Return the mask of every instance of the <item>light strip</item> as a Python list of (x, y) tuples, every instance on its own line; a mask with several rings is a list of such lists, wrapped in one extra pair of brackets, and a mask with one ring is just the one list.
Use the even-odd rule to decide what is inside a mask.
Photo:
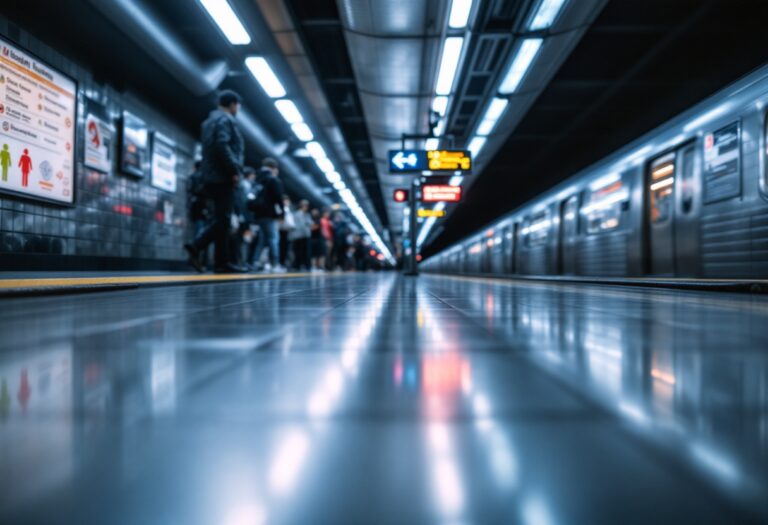
[(463, 37), (447, 37), (444, 43), (436, 88), (436, 95), (449, 95), (452, 91), (455, 78), (458, 70), (458, 66), (461, 55), (464, 39)]
[(531, 39), (526, 39), (522, 42), (508, 68), (503, 81), (499, 89), (500, 93), (505, 94), (511, 94), (517, 89), (540, 50), (544, 40), (536, 37)]
[(537, 10), (528, 27), (532, 31), (547, 29), (553, 24), (560, 12), (566, 0), (541, 0)]
[(311, 130), (307, 124), (302, 122), (291, 125), (292, 130), (298, 139), (304, 142), (313, 141), (314, 136)]
[(280, 98), (286, 96), (286, 91), (284, 87), (269, 65), (265, 58), (258, 56), (246, 57), (245, 64), (252, 75), (269, 97), (274, 98)]
[(251, 38), (243, 25), (227, 1), (228, 0), (200, 0), (201, 4), (228, 40), (233, 45), (246, 45), (251, 42)]
[(471, 12), (473, 1), (471, 0), (452, 0), (451, 9), (449, 17), (449, 27), (451, 28), (458, 29), (466, 27)]
[(286, 99), (283, 99), (275, 101), (275, 105), (278, 110), (286, 121), (287, 123), (292, 124), (303, 122), (303, 118), (293, 101)]
[(441, 117), (445, 116), (449, 99), (447, 96), (438, 96), (433, 99), (432, 106), (432, 110), (438, 113)]
[(485, 144), (487, 139), (484, 137), (477, 136), (473, 138), (468, 147), (469, 151), (472, 153), (473, 157), (477, 157)]
[(651, 191), (655, 191), (672, 185), (674, 182), (674, 177), (670, 177), (663, 180), (657, 182), (651, 185), (650, 188)]
[(335, 167), (331, 161), (327, 158), (318, 158), (314, 161), (323, 173), (327, 173), (336, 171)]
[(313, 159), (326, 158), (327, 155), (322, 145), (317, 142), (308, 142), (305, 147)]

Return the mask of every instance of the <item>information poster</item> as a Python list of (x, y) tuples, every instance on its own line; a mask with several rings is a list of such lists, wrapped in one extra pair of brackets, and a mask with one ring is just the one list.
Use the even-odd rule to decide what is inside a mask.
[(149, 166), (149, 131), (147, 126), (143, 120), (136, 116), (126, 111), (122, 118), (120, 158), (122, 172), (139, 177), (146, 176)]
[(177, 159), (174, 142), (160, 133), (156, 132), (153, 135), (152, 155), (151, 182), (152, 186), (171, 192), (176, 192), (177, 181), (176, 170)]
[(84, 162), (85, 166), (95, 170), (107, 173), (111, 170), (112, 164), (112, 142), (114, 129), (109, 121), (106, 109), (103, 105), (99, 104), (92, 100), (86, 99), (86, 111), (84, 141)]
[(74, 80), (58, 72), (36, 58), (0, 38), (0, 191), (72, 205), (74, 197), (74, 154), (77, 86)]
[(704, 153), (705, 168), (704, 179), (704, 202), (709, 203), (739, 196), (741, 194), (739, 132), (739, 123), (735, 122), (727, 126), (705, 136)]

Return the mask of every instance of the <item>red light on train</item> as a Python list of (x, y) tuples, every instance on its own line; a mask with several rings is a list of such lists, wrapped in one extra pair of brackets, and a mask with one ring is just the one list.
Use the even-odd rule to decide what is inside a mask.
[(408, 200), (409, 194), (408, 190), (402, 189), (398, 189), (394, 191), (394, 201), (400, 203), (405, 202)]

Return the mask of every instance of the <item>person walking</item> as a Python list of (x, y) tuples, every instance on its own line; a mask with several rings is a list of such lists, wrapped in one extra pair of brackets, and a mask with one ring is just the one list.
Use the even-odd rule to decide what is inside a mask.
[(325, 251), (324, 255), (325, 265), (325, 269), (332, 271), (334, 267), (334, 249), (333, 251), (334, 244), (333, 225), (331, 219), (331, 213), (329, 210), (325, 210), (322, 215), (320, 222), (321, 231), (323, 238), (325, 241)]
[(211, 243), (215, 243), (215, 262), (214, 271), (218, 273), (235, 273), (244, 271), (230, 262), (229, 233), (244, 155), (244, 141), (235, 119), (241, 104), (241, 98), (235, 91), (225, 90), (220, 93), (217, 106), (202, 124), (202, 141), (203, 156), (201, 166), (206, 195), (213, 205), (213, 215), (211, 223), (200, 232), (191, 243), (185, 245), (190, 264), (199, 271), (203, 271), (199, 256)]
[(291, 232), (295, 229), (295, 222), (294, 213), (291, 207), (290, 197), (287, 195), (283, 195), (283, 208), (284, 214), (282, 219), (279, 224), (279, 241), (280, 265), (286, 268), (289, 266), (288, 262), (290, 259), (292, 248)]
[(312, 272), (320, 272), (324, 271), (325, 264), (326, 242), (322, 234), (321, 215), (318, 209), (312, 209), (310, 217), (310, 230), (311, 234), (310, 237), (312, 261)]
[(294, 211), (293, 215), (295, 227), (289, 234), (289, 238), (292, 243), (294, 255), (293, 268), (300, 270), (311, 270), (310, 255), (310, 244), (312, 220), (309, 211), (309, 201), (303, 200), (299, 203), (299, 207)]
[(262, 270), (280, 273), (286, 271), (280, 264), (278, 220), (284, 217), (283, 203), (282, 199), (284, 190), (283, 185), (279, 178), (279, 166), (276, 160), (272, 158), (265, 158), (262, 162), (262, 166), (257, 181), (263, 187), (252, 204), (252, 210), (254, 217), (254, 222), (259, 228), (259, 234), (252, 263), (258, 264), (264, 247), (267, 245), (269, 260)]

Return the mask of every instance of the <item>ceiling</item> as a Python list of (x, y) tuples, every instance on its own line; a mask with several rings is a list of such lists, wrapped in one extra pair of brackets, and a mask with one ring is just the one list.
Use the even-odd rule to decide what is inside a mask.
[[(557, 24), (541, 35), (548, 44), (525, 80), (525, 90), (510, 97), (509, 109), (477, 160), (478, 172), (466, 178), (464, 202), (448, 207), (449, 217), (436, 225), (421, 252), (428, 257), (660, 124), (768, 60), (768, 48), (763, 43), (768, 14), (764, 0), (569, 0)], [(246, 51), (266, 56), (320, 137), (333, 153), (377, 230), (388, 231), (395, 242), (403, 232), (403, 205), (392, 201), (393, 190), (408, 185), (408, 179), (387, 174), (387, 150), (400, 147), (402, 134), (427, 134), (442, 44), (447, 35), (464, 35), (465, 42), (446, 120), (446, 134), (454, 136), (456, 147), (466, 147), (499, 81), (538, 0), (476, 0), (466, 29), (448, 30), (449, 1), (440, 0), (229, 0), (254, 38)], [(220, 86), (241, 90), (259, 131), (263, 151), (292, 136), (290, 129), (242, 66), (242, 52), (227, 43), (195, 0), (67, 0), (29, 0), (4, 4), (2, 14), (92, 71), (97, 82), (137, 93), (194, 135), (212, 105), (213, 93), (196, 93), (119, 24), (108, 19), (95, 3), (137, 4), (166, 26), (171, 37), (184, 44), (201, 67), (222, 60), (230, 69)], [(310, 159), (294, 158), (294, 190), (332, 199), (335, 195)], [(415, 140), (405, 145), (421, 148), (424, 140)], [(257, 162), (262, 150), (248, 159)]]

